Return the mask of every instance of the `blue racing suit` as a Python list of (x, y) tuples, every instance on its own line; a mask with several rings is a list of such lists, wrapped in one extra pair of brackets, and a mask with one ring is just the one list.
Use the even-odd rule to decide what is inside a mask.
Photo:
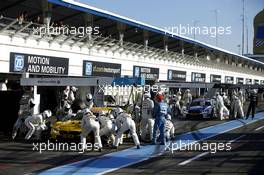
[(164, 145), (165, 143), (165, 127), (166, 121), (165, 116), (166, 116), (168, 112), (168, 108), (167, 104), (163, 102), (158, 102), (160, 103), (155, 103), (153, 111), (153, 115), (155, 119), (155, 122), (153, 132), (153, 137), (152, 144), (156, 144), (157, 140), (157, 131), (159, 128), (160, 134), (161, 144)]

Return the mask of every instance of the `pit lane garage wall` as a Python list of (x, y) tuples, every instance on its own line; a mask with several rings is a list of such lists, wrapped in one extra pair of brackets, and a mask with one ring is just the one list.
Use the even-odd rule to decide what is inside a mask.
[(50, 44), (47, 42), (41, 40), (39, 41), (29, 39), (25, 40), (21, 38), (17, 38), (15, 37), (11, 39), (9, 36), (0, 35), (0, 73), (10, 73), (10, 52), (27, 54), (40, 55), (51, 57), (55, 57), (64, 58), (68, 59), (69, 63), (68, 72), (64, 75), (69, 76), (83, 76), (83, 61), (86, 60), (93, 61), (110, 63), (121, 64), (121, 76), (133, 76), (133, 72), (134, 66), (139, 66), (157, 68), (159, 69), (159, 74), (158, 76), (160, 80), (167, 80), (168, 69), (173, 70), (186, 71), (186, 81), (191, 82), (192, 73), (206, 73), (205, 82), (210, 82), (210, 75), (221, 75), (221, 82), (225, 84), (225, 76), (233, 76), (236, 84), (236, 78), (240, 77), (244, 78), (244, 84), (246, 78), (254, 80), (260, 80), (260, 82), (263, 82), (264, 76), (254, 74), (250, 74), (241, 72), (237, 72), (229, 69), (228, 70), (212, 68), (204, 66), (193, 65), (168, 61), (163, 60), (162, 58), (158, 59), (146, 58), (140, 58), (136, 56), (123, 54), (123, 55), (117, 54), (119, 53), (114, 54), (111, 52), (107, 52), (103, 50), (89, 50), (85, 48), (81, 48), (76, 46), (72, 47), (65, 45), (60, 46), (59, 44), (54, 43)]

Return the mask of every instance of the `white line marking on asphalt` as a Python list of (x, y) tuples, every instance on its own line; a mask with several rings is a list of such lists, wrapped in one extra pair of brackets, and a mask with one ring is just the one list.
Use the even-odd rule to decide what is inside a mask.
[(199, 158), (208, 154), (209, 154), (209, 152), (206, 152), (202, 153), (192, 158), (182, 162), (178, 164), (178, 165), (182, 166), (187, 164)]
[(264, 126), (262, 126), (260, 127), (255, 129), (255, 131), (258, 131), (262, 129), (263, 127), (264, 129)]
[(241, 138), (245, 137), (247, 135), (243, 134), (245, 135), (242, 135), (228, 142), (228, 143), (232, 143), (240, 139)]

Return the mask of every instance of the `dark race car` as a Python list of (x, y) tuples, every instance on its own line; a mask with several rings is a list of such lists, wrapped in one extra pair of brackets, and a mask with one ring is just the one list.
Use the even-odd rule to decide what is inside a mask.
[(186, 115), (186, 118), (211, 118), (211, 119), (215, 116), (214, 113), (214, 107), (211, 100), (207, 99), (196, 99), (191, 103)]

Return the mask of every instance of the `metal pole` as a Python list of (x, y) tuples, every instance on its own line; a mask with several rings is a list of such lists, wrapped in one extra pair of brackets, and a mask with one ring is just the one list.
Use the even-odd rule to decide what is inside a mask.
[[(217, 9), (215, 13), (216, 17), (216, 27), (218, 30), (218, 13)], [(216, 31), (216, 48), (218, 45), (218, 33)]]
[(250, 53), (248, 51), (248, 36), (249, 38), (248, 33), (248, 26), (246, 22), (246, 37), (247, 35), (246, 42), (246, 54)]
[(244, 32), (245, 20), (245, 16), (244, 11), (245, 13), (244, 3), (245, 5), (244, 0), (242, 0), (243, 6), (242, 22), (242, 56), (244, 53)]

